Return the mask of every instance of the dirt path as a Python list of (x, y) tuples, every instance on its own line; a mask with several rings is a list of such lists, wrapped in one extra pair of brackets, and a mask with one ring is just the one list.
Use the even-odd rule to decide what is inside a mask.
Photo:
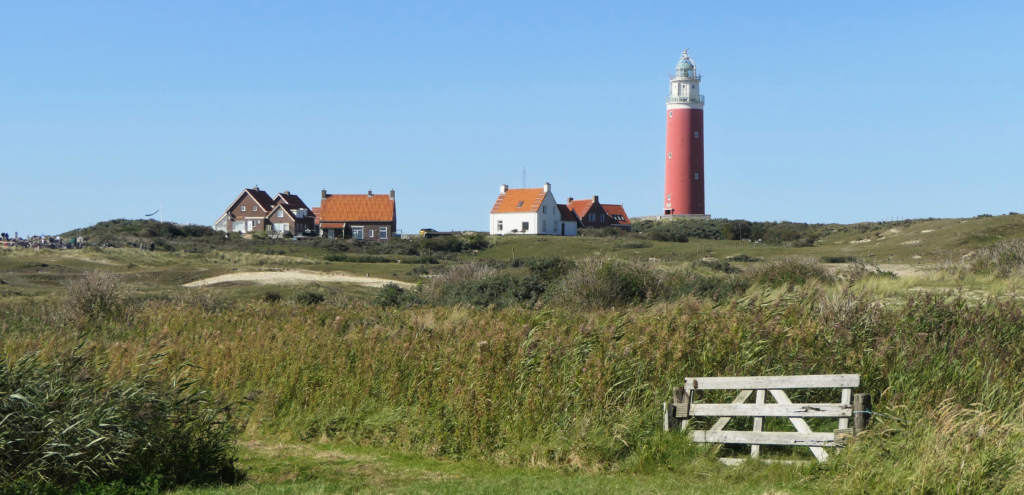
[(342, 272), (332, 272), (328, 273), (303, 270), (285, 270), (279, 271), (243, 272), (222, 275), (184, 284), (185, 287), (199, 287), (229, 282), (254, 282), (260, 284), (292, 284), (313, 282), (349, 283), (373, 287), (379, 287), (389, 283), (394, 283), (404, 287), (412, 287), (414, 284), (386, 279), (369, 277), (361, 277)]

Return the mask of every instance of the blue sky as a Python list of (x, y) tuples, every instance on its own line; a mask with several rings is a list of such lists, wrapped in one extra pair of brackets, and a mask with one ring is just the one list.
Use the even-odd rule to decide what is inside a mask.
[(603, 202), (623, 203), (631, 216), (658, 214), (663, 186), (664, 105), (669, 73), (686, 47), (704, 75), (707, 209), (715, 217), (816, 222), (857, 222), (902, 217), (954, 217), (1024, 211), (1024, 28), (1024, 3), (1018, 2), (341, 2), (0, 2), (0, 232), (55, 233), (113, 218), (139, 218), (163, 205), (166, 220), (210, 225), (243, 187), (292, 191), (317, 204), (321, 187), (335, 193), (397, 190), (400, 229), (486, 229), (488, 212), (502, 182), (519, 187), (524, 166), (529, 187), (551, 181), (556, 198), (600, 196)]

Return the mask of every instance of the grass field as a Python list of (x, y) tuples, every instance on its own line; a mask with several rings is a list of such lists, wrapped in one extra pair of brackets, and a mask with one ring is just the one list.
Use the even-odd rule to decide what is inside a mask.
[[(181, 284), (228, 273), (271, 270), (338, 272), (430, 285), (451, 261), (438, 264), (329, 262), (329, 251), (274, 249), (272, 254), (233, 250), (196, 254), (117, 248), (52, 251), (0, 251), (0, 347), (8, 363), (30, 351), (46, 359), (83, 343), (108, 361), (111, 376), (127, 376), (143, 356), (165, 351), (167, 371), (186, 361), (195, 367), (199, 384), (227, 400), (245, 402), (238, 464), (248, 476), (240, 485), (173, 488), (174, 493), (806, 493), (1020, 493), (1024, 488), (1024, 386), (1017, 377), (1024, 366), (1024, 313), (1018, 255), (1010, 250), (995, 255), (1016, 268), (1008, 274), (971, 264), (997, 242), (1024, 238), (1024, 217), (1010, 215), (960, 220), (926, 220), (841, 229), (812, 247), (767, 246), (738, 241), (676, 243), (612, 237), (545, 238), (528, 236), (491, 238), (489, 248), (450, 256), (464, 262), (493, 260), (495, 281), (550, 274), (510, 260), (576, 258), (577, 273), (559, 274), (542, 297), (521, 305), (472, 304), (467, 296), (385, 307), (372, 302), (378, 289), (348, 284), (225, 284), (189, 290)], [(823, 465), (723, 467), (716, 457), (745, 455), (745, 446), (694, 446), (681, 435), (661, 432), (661, 404), (685, 376), (777, 375), (858, 372), (879, 413), (870, 432)], [(644, 284), (706, 282), (715, 287), (739, 287), (738, 292), (633, 292), (635, 298), (604, 306), (580, 305), (561, 284), (588, 266), (598, 272), (615, 266)], [(124, 309), (101, 314), (88, 307), (71, 312), (64, 284), (96, 271), (120, 274)], [(844, 257), (867, 263), (795, 263), (827, 274), (782, 284), (766, 283), (765, 270), (784, 270), (792, 257), (808, 260)], [(808, 460), (806, 449), (769, 448), (767, 457)], [(723, 261), (739, 254), (760, 260), (720, 265), (694, 262), (711, 257)], [(304, 304), (300, 296), (311, 289), (328, 297), (321, 303)], [(828, 393), (810, 393), (793, 400), (832, 401)], [(786, 421), (766, 420), (766, 429), (788, 429)], [(749, 429), (749, 418), (733, 420), (735, 429)], [(835, 425), (811, 421), (821, 431)]]

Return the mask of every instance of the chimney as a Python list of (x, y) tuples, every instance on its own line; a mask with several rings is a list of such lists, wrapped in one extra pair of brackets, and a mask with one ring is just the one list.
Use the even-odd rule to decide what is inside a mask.
[(259, 191), (260, 190), (257, 184), (254, 188), (255, 191)]
[(500, 193), (503, 194), (507, 193), (508, 189), (508, 185), (503, 184), (503, 185), (500, 186)]
[(372, 190), (368, 190), (368, 197), (370, 198), (374, 197), (373, 196)]
[(391, 200), (394, 201), (395, 199), (395, 191), (392, 189), (389, 194)]
[(551, 186), (549, 182), (545, 182), (543, 188), (544, 192), (546, 193), (550, 192)]
[(290, 195), (290, 191), (286, 190), (283, 193), (283, 194), (288, 195)]
[(326, 199), (328, 196), (326, 190), (327, 189), (322, 189), (321, 199)]
[(571, 203), (572, 201), (573, 203), (574, 198), (570, 196), (570, 197), (567, 198), (567, 204)]
[(598, 203), (599, 202), (598, 200), (598, 196), (596, 195), (593, 196), (593, 201), (594, 203)]

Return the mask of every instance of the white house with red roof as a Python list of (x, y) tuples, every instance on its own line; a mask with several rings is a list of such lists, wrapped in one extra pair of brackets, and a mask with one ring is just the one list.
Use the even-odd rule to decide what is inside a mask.
[(564, 205), (558, 205), (551, 192), (551, 184), (546, 182), (542, 188), (511, 189), (506, 185), (500, 185), (499, 195), (490, 213), (490, 225), (489, 230), (491, 235), (525, 234), (530, 235), (576, 235), (577, 217)]

